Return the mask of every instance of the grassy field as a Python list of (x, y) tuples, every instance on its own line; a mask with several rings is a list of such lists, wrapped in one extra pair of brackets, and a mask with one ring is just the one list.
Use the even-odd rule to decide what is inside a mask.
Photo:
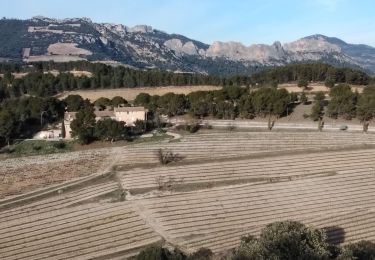
[(131, 88), (111, 89), (89, 90), (81, 90), (65, 92), (58, 95), (58, 98), (62, 99), (72, 94), (77, 94), (92, 101), (94, 101), (101, 97), (105, 97), (110, 99), (116, 96), (120, 96), (124, 98), (129, 101), (134, 100), (136, 96), (140, 93), (147, 93), (151, 95), (162, 95), (167, 93), (172, 92), (176, 94), (188, 94), (195, 91), (204, 91), (217, 90), (222, 88), (217, 86), (211, 86), (203, 85), (201, 86), (177, 86), (155, 87)]

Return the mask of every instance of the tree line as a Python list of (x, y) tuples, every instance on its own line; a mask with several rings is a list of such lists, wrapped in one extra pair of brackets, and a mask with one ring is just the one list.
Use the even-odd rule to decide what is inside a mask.
[[(331, 229), (316, 229), (295, 221), (284, 221), (269, 224), (261, 230), (259, 237), (249, 235), (242, 237), (238, 246), (226, 253), (222, 259), (233, 260), (266, 260), (270, 259), (287, 260), (295, 259), (324, 260), (334, 259), (339, 260), (364, 260), (375, 259), (375, 244), (369, 241), (361, 241), (342, 246), (329, 242), (331, 234)], [(216, 259), (212, 251), (206, 248), (202, 248), (191, 254), (186, 254), (177, 248), (170, 250), (159, 245), (152, 245), (142, 250), (138, 255), (133, 258), (136, 260), (205, 260)], [(345, 232), (338, 227), (333, 229), (332, 236), (344, 236), (339, 232)]]
[(352, 68), (338, 68), (322, 63), (313, 63), (309, 64), (294, 64), (277, 67), (257, 73), (251, 76), (252, 81), (261, 84), (278, 84), (292, 82), (296, 82), (300, 80), (303, 80), (311, 82), (326, 82), (327, 85), (332, 86), (336, 83), (344, 83), (358, 85), (367, 85), (374, 80), (363, 71), (351, 69)]
[[(143, 106), (150, 110), (149, 117), (153, 122), (146, 122), (148, 129), (152, 128), (155, 123), (160, 121), (159, 115), (177, 116), (187, 114), (198, 119), (210, 116), (219, 119), (233, 119), (237, 118), (252, 119), (256, 117), (268, 118), (269, 123), (268, 127), (270, 131), (276, 120), (293, 112), (294, 107), (298, 104), (308, 102), (305, 94), (288, 93), (285, 89), (278, 89), (270, 87), (265, 87), (255, 90), (244, 87), (228, 86), (216, 91), (201, 91), (193, 92), (187, 95), (170, 93), (160, 96), (141, 93), (135, 98), (133, 105)], [(61, 122), (64, 111), (79, 111), (87, 107), (99, 110), (110, 109), (114, 107), (132, 105), (120, 96), (112, 99), (100, 98), (92, 103), (78, 95), (70, 95), (62, 101), (52, 97), (40, 97), (26, 96), (4, 100), (0, 109), (0, 142), (4, 144), (13, 139), (30, 137), (47, 123)], [(363, 93), (353, 92), (350, 86), (345, 84), (340, 84), (331, 88), (329, 101), (325, 99), (325, 93), (317, 93), (314, 99), (315, 103), (309, 116), (314, 120), (321, 120), (324, 113), (331, 118), (341, 117), (348, 120), (357, 117), (362, 123), (366, 132), (370, 122), (375, 116), (375, 85), (364, 88)], [(90, 138), (80, 138), (88, 142), (95, 139), (116, 140), (127, 135), (127, 129), (121, 129), (117, 133), (105, 136), (102, 130), (90, 128)], [(108, 125), (97, 125), (103, 128), (112, 129), (120, 129), (114, 123), (105, 122)]]
[[(116, 88), (131, 88), (147, 86), (161, 86), (174, 85), (178, 86), (197, 85), (240, 86), (250, 86), (254, 87), (265, 86), (270, 86), (274, 87), (278, 84), (295, 81), (323, 81), (331, 87), (338, 83), (344, 83), (362, 85), (367, 85), (374, 80), (364, 72), (347, 68), (337, 68), (324, 64), (298, 64), (272, 68), (249, 76), (243, 76), (221, 77), (201, 74), (177, 73), (162, 71), (154, 69), (150, 70), (141, 70), (129, 68), (122, 66), (115, 67), (98, 63), (92, 63), (84, 61), (78, 61), (76, 62), (59, 63), (49, 62), (35, 63), (31, 65), (9, 64), (10, 63), (0, 64), (0, 73), (4, 74), (0, 82), (0, 102), (6, 98), (15, 97), (19, 97), (24, 95), (43, 96), (41, 97), (50, 96), (66, 91), (81, 89)], [(92, 77), (83, 76), (77, 77), (68, 72), (73, 70), (80, 70), (87, 71), (92, 73)], [(27, 72), (28, 74), (21, 78), (16, 78), (11, 74), (15, 72)], [(61, 73), (55, 76), (48, 72), (56, 70)]]
[[(324, 80), (325, 71), (336, 71), (340, 76), (344, 71), (354, 72), (350, 69), (336, 69), (325, 64), (291, 65), (252, 75), (252, 81), (247, 81), (251, 77), (221, 78), (208, 76), (177, 74), (168, 72), (135, 70), (123, 67), (112, 67), (102, 64), (94, 64), (87, 62), (51, 63), (38, 63), (32, 66), (19, 66), (7, 64), (0, 66), (3, 75), (0, 79), (0, 143), (6, 143), (12, 139), (29, 137), (43, 126), (46, 122), (51, 123), (60, 121), (66, 108), (70, 111), (78, 111), (84, 102), (81, 99), (76, 107), (66, 104), (70, 100), (60, 101), (52, 96), (65, 90), (84, 89), (99, 86), (91, 82), (104, 82), (108, 80), (121, 85), (127, 76), (132, 75), (137, 78), (145, 80), (152, 84), (158, 85), (166, 82), (172, 84), (187, 84), (187, 79), (194, 79), (201, 84), (224, 84), (224, 89), (216, 91), (199, 91), (184, 95), (169, 93), (162, 96), (151, 96), (147, 94), (140, 94), (135, 100), (135, 105), (142, 105), (149, 109), (156, 118), (161, 114), (172, 116), (188, 113), (197, 118), (211, 116), (220, 119), (224, 119), (264, 117), (269, 117), (269, 129), (277, 118), (292, 112), (293, 108), (297, 101), (305, 102), (306, 97), (303, 93), (299, 98), (296, 94), (290, 94), (283, 90), (279, 90), (265, 83), (278, 78), (281, 82), (292, 78), (280, 79), (284, 70), (287, 75), (289, 70), (296, 72), (292, 79), (301, 78), (301, 85), (309, 80)], [(353, 93), (348, 85), (331, 86), (331, 100), (327, 107), (327, 115), (333, 117), (343, 117), (347, 119), (358, 117), (364, 124), (364, 130), (375, 114), (375, 91), (369, 78), (370, 87), (366, 87), (363, 94)], [(102, 98), (96, 101), (94, 105), (100, 110), (107, 106), (128, 106), (127, 101), (117, 96), (113, 101)], [(67, 71), (77, 69), (87, 70), (93, 72), (93, 77), (76, 77), (69, 73), (63, 72), (56, 76), (44, 72), (52, 70)], [(256, 91), (251, 87), (242, 87), (256, 79), (264, 85)], [(323, 103), (319, 101), (321, 105), (315, 107), (315, 118), (321, 117), (323, 110)], [(27, 75), (21, 78), (15, 78), (11, 71), (23, 72), (28, 71)], [(347, 76), (334, 78), (346, 81)], [(182, 83), (178, 83), (181, 78), (185, 78)], [(137, 81), (136, 86), (145, 81)], [(163, 76), (165, 81), (159, 81)], [(360, 72), (353, 71), (363, 76)], [(108, 86), (106, 82), (103, 86)]]
[(338, 118), (340, 117), (350, 121), (353, 118), (358, 118), (363, 124), (363, 129), (365, 133), (368, 128), (370, 121), (374, 119), (375, 115), (375, 86), (369, 86), (363, 89), (363, 93), (358, 93), (357, 91), (353, 91), (349, 85), (345, 84), (340, 84), (331, 88), (329, 93), (330, 99), (329, 101), (325, 100), (325, 94), (322, 92), (317, 92), (314, 98), (315, 103), (312, 109), (310, 117), (314, 120), (321, 120), (324, 114), (331, 118)]
[(1, 103), (0, 112), (0, 144), (9, 143), (11, 139), (21, 139), (33, 137), (33, 134), (40, 130), (47, 122), (50, 123), (58, 122), (62, 119), (64, 111), (64, 103), (57, 99), (50, 97), (45, 98), (39, 97), (21, 97), (23, 98), (7, 99)]
[(160, 96), (157, 95), (151, 96), (145, 93), (141, 93), (134, 99), (134, 104), (144, 106), (155, 113), (171, 116), (181, 115), (187, 113), (197, 118), (212, 116), (219, 119), (234, 119), (238, 117), (247, 118), (253, 118), (257, 116), (265, 117), (271, 115), (278, 118), (286, 114), (287, 108), (292, 106), (293, 102), (297, 99), (296, 95), (288, 93), (285, 89), (265, 88), (261, 88), (253, 92), (249, 88), (232, 86), (226, 87), (220, 90), (210, 91), (201, 91), (193, 92), (187, 95), (170, 93)]
[[(141, 87), (164, 86), (173, 85), (177, 86), (200, 85), (226, 85), (225, 79), (220, 77), (200, 74), (180, 73), (167, 72), (154, 69), (150, 70), (143, 70), (133, 69), (122, 66), (115, 67), (99, 63), (79, 62), (57, 63), (49, 62), (51, 63), (38, 63), (28, 66), (11, 65), (7, 64), (0, 65), (0, 73), (4, 74), (0, 82), (0, 101), (6, 98), (15, 97), (19, 97), (24, 95), (43, 96), (51, 96), (66, 91), (81, 89), (116, 88), (130, 88)], [(91, 72), (93, 76), (75, 76), (69, 72), (73, 70), (81, 70)], [(24, 72), (28, 74), (20, 78), (16, 78), (11, 74), (16, 72)], [(50, 73), (53, 69), (61, 72), (55, 76)]]

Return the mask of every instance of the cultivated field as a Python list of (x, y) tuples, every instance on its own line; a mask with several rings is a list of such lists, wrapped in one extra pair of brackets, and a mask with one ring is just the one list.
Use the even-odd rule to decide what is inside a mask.
[(109, 181), (97, 184), (89, 185), (83, 188), (60, 194), (9, 210), (1, 212), (2, 221), (0, 225), (1, 229), (0, 246), (0, 259), (109, 259), (119, 254), (124, 257), (131, 256), (137, 253), (138, 249), (161, 240), (160, 236), (154, 232), (132, 208), (128, 202), (117, 203), (112, 197), (105, 197), (116, 192), (119, 186), (114, 182)]
[(54, 184), (58, 184), (67, 181), (105, 171), (111, 164), (114, 157), (115, 149), (102, 149), (89, 151), (44, 155), (0, 160), (0, 198), (11, 195), (16, 195)]
[[(216, 253), (222, 253), (238, 245), (241, 236), (248, 234), (257, 235), (266, 224), (282, 220), (296, 220), (328, 231), (330, 241), (337, 243), (348, 243), (363, 239), (375, 241), (375, 212), (374, 188), (375, 182), (375, 135), (350, 132), (303, 132), (289, 131), (267, 132), (246, 132), (205, 130), (194, 134), (184, 135), (179, 139), (78, 152), (31, 157), (1, 161), (0, 170), (6, 180), (13, 180), (13, 184), (30, 182), (39, 184), (26, 186), (26, 191), (4, 192), (7, 186), (4, 181), (0, 187), (4, 198), (0, 202), (0, 259), (125, 259), (136, 254), (145, 246), (156, 243), (162, 243), (177, 247), (188, 252), (207, 246)], [(159, 150), (172, 152), (178, 158), (177, 162), (161, 166), (157, 156)], [(6, 196), (15, 193), (23, 193), (17, 196)]]
[(130, 88), (112, 89), (90, 90), (81, 90), (65, 92), (57, 97), (62, 99), (72, 94), (76, 94), (88, 99), (91, 101), (95, 101), (97, 99), (101, 97), (105, 97), (110, 99), (116, 96), (120, 96), (124, 98), (129, 101), (134, 100), (136, 96), (140, 93), (147, 93), (151, 95), (163, 95), (167, 93), (172, 92), (176, 94), (188, 94), (195, 91), (205, 91), (216, 90), (221, 89), (221, 87), (215, 86), (209, 86), (204, 85), (200, 86), (176, 86), (154, 87)]

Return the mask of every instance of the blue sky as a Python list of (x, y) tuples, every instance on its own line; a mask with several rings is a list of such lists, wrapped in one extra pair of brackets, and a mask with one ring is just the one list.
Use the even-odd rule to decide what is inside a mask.
[(138, 24), (146, 24), (169, 33), (178, 33), (194, 39), (209, 43), (217, 40), (222, 41), (238, 41), (248, 45), (255, 43), (272, 43), (277, 40), (286, 42), (317, 33), (340, 38), (351, 43), (363, 43), (375, 46), (375, 0), (369, 0), (232, 0), (79, 0), (2, 0), (1, 17), (28, 18), (37, 15), (59, 18), (74, 17), (89, 17), (95, 22), (103, 22), (120, 23), (130, 26)]

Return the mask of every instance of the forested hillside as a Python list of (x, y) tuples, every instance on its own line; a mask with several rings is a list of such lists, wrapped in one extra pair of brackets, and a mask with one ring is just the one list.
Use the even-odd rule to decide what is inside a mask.
[[(24, 138), (29, 137), (48, 123), (59, 122), (67, 105), (66, 101), (59, 100), (53, 96), (66, 90), (109, 88), (133, 88), (141, 86), (156, 86), (175, 85), (179, 86), (194, 85), (220, 85), (225, 87), (221, 90), (213, 91), (200, 91), (192, 93), (186, 96), (169, 93), (162, 96), (150, 96), (146, 94), (139, 95), (135, 100), (135, 104), (147, 107), (152, 114), (165, 114), (172, 116), (188, 113), (192, 116), (199, 118), (207, 116), (223, 119), (248, 118), (271, 116), (277, 118), (285, 115), (287, 110), (292, 111), (295, 102), (299, 100), (303, 103), (303, 98), (283, 90), (276, 90), (277, 84), (293, 81), (325, 81), (327, 85), (331, 87), (337, 83), (346, 83), (364, 85), (372, 84), (374, 79), (362, 72), (346, 68), (336, 68), (323, 64), (315, 64), (293, 65), (275, 68), (247, 77), (241, 76), (228, 78), (195, 74), (179, 74), (156, 70), (139, 70), (128, 68), (122, 66), (114, 67), (96, 63), (82, 62), (71, 62), (69, 63), (37, 63), (32, 66), (27, 66), (19, 64), (0, 64), (0, 71), (2, 75), (0, 79), (0, 138), (3, 143), (15, 138)], [(365, 91), (360, 97), (347, 88), (346, 95), (339, 100), (333, 99), (329, 110), (332, 117), (342, 116), (351, 118), (360, 114), (360, 118), (367, 121), (373, 118), (373, 91)], [(89, 71), (92, 76), (74, 76), (70, 71)], [(102, 100), (91, 105), (101, 104), (110, 104), (110, 100)], [(26, 73), (21, 77), (14, 77), (16, 73)], [(39, 120), (44, 110), (44, 123)], [(60, 72), (53, 76), (50, 71)], [(261, 88), (254, 92), (252, 88)], [(82, 99), (80, 104), (85, 104)]]
[[(337, 83), (345, 83), (359, 85), (368, 85), (373, 79), (364, 72), (347, 68), (337, 68), (324, 64), (302, 64), (271, 68), (262, 72), (247, 76), (222, 77), (198, 74), (175, 73), (157, 70), (141, 70), (133, 69), (121, 66), (114, 67), (98, 63), (80, 62), (58, 63), (48, 62), (50, 63), (36, 63), (31, 66), (27, 66), (19, 64), (0, 64), (0, 73), (5, 74), (0, 81), (0, 101), (7, 98), (18, 97), (25, 95), (40, 96), (51, 96), (64, 91), (83, 89), (114, 88), (129, 88), (151, 86), (164, 86), (173, 85), (180, 86), (193, 85), (250, 86), (254, 87), (261, 86), (276, 86), (277, 84), (302, 80), (318, 82), (325, 82), (331, 86)], [(69, 72), (75, 70), (92, 72), (92, 77), (83, 76), (79, 77), (75, 77)], [(16, 78), (11, 74), (15, 72), (28, 72), (26, 76), (20, 78)], [(60, 74), (55, 76), (47, 72), (58, 70)]]

